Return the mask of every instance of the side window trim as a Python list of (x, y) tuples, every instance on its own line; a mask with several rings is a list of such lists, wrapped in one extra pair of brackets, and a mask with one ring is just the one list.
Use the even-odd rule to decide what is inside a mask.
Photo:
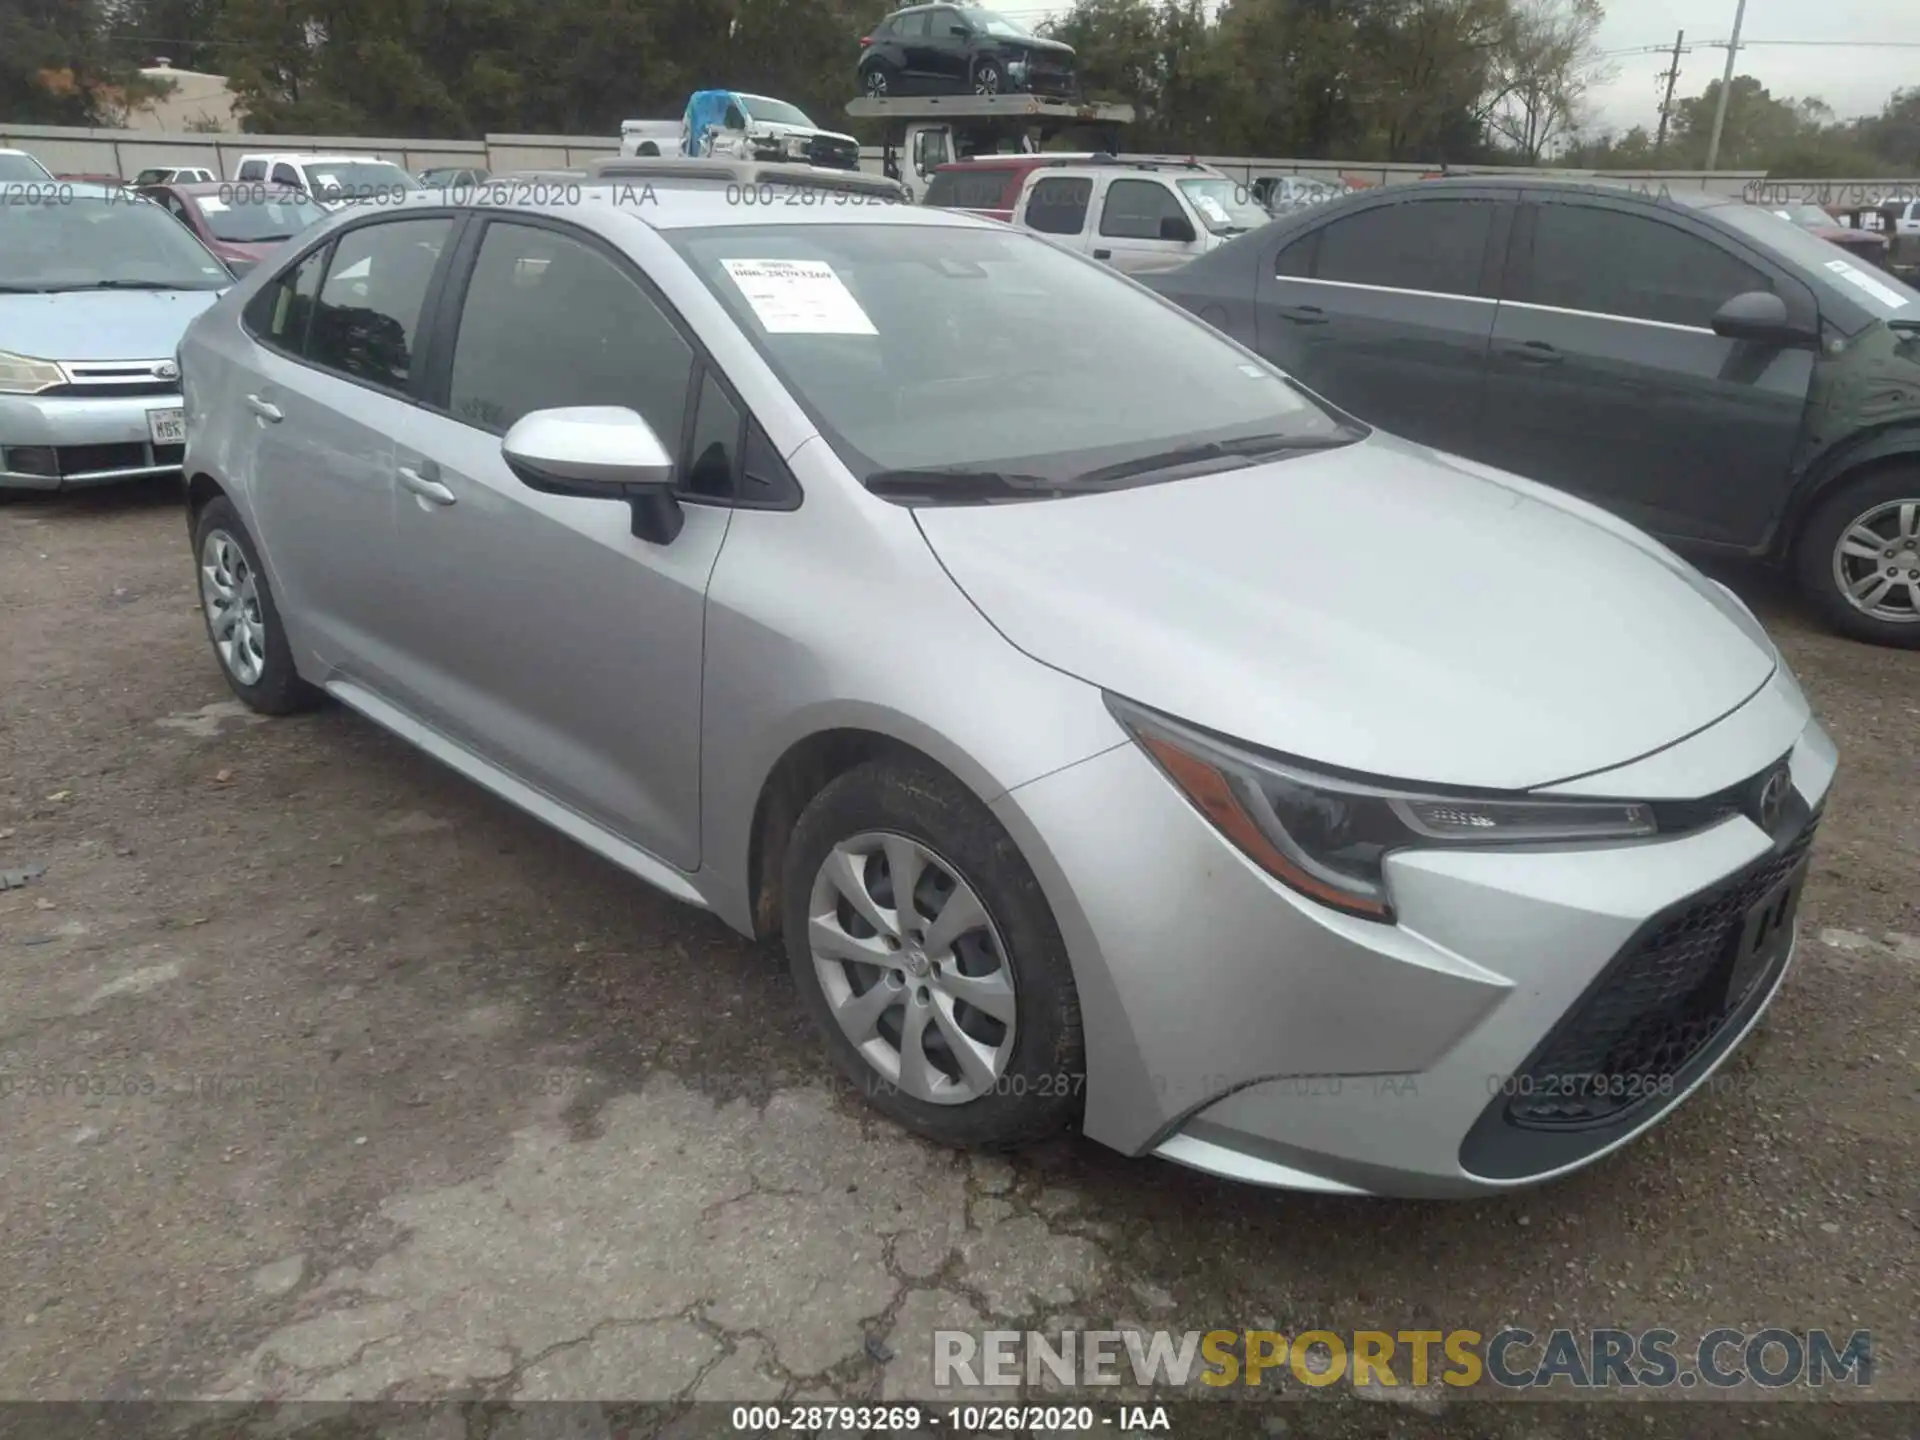
[[(494, 225), (516, 225), (551, 231), (593, 250), (639, 287), (692, 353), (687, 402), (683, 412), (681, 435), (675, 437), (676, 461), (684, 471), (694, 432), (703, 376), (710, 372), (744, 419), (747, 429), (759, 424), (737, 390), (674, 304), (624, 253), (593, 232), (550, 216), (517, 211), (474, 216), (445, 254), (421, 327), (429, 360), (422, 373), (422, 391), (415, 401), (421, 408), (468, 427), (492, 433), (469, 418), (454, 414), (450, 405), (452, 359), (467, 294), (487, 230)], [(681, 494), (686, 502), (746, 509), (793, 509), (800, 503), (797, 482), (793, 502), (776, 505)], [(734, 482), (740, 481), (743, 459), (736, 462)], [(741, 454), (744, 458), (746, 428), (742, 430)]]

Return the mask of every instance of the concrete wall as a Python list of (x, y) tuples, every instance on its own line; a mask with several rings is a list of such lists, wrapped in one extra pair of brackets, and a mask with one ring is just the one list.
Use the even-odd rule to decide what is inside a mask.
[[(7, 125), (0, 121), (0, 146), (28, 150), (57, 172), (106, 173), (129, 177), (151, 165), (198, 164), (230, 178), (243, 152), (277, 150), (378, 155), (414, 172), (432, 166), (481, 166), (497, 174), (521, 170), (569, 168), (618, 151), (618, 137), (491, 134), (481, 141), (322, 136), (266, 136)], [(1590, 175), (1611, 180), (1737, 195), (1775, 204), (1796, 201), (1842, 205), (1899, 193), (1920, 195), (1920, 181), (1877, 178), (1818, 181), (1768, 178), (1764, 172), (1639, 171), (1635, 172), (1531, 171), (1503, 167), (1450, 167), (1450, 173)], [(1157, 158), (1198, 158), (1247, 183), (1263, 175), (1297, 175), (1313, 178), (1340, 178), (1372, 185), (1414, 182), (1438, 168), (1425, 164), (1344, 163), (1237, 156), (1169, 156)], [(879, 148), (863, 150), (862, 167), (878, 173), (882, 162)]]

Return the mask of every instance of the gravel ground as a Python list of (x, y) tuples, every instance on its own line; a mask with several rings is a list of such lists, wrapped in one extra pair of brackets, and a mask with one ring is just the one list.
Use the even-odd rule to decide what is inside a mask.
[[(832, 1083), (779, 960), (536, 825), (342, 709), (263, 724), (233, 704), (203, 640), (178, 497), (164, 488), (0, 504), (0, 870), (46, 869), (0, 897), (0, 1110), (0, 1400), (219, 1397), (653, 1401), (928, 1398), (931, 1329), (1080, 1324), (1302, 1330), (1600, 1327), (1872, 1330), (1880, 1400), (1919, 1401), (1920, 1057), (1919, 803), (1920, 657), (1835, 640), (1761, 578), (1730, 575), (1774, 630), (1841, 750), (1843, 765), (1805, 900), (1802, 953), (1770, 1015), (1718, 1086), (1625, 1153), (1558, 1186), (1482, 1203), (1418, 1204), (1273, 1195), (1069, 1141), (1010, 1161), (971, 1161), (919, 1143), (870, 1116)], [(1264, 1404), (1254, 1433), (1644, 1433), (1648, 1415), (1688, 1411), (1687, 1434), (1758, 1420), (1731, 1405), (1517, 1405), (1439, 1412), (1436, 1387), (1390, 1403)], [(1919, 1409), (1802, 1393), (1776, 1432), (1912, 1433)]]

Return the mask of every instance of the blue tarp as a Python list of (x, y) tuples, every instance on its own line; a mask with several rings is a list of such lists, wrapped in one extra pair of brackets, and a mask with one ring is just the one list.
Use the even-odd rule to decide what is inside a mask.
[(727, 107), (735, 98), (735, 92), (721, 90), (695, 91), (690, 98), (683, 119), (683, 152), (691, 156), (706, 155), (707, 130), (723, 123)]

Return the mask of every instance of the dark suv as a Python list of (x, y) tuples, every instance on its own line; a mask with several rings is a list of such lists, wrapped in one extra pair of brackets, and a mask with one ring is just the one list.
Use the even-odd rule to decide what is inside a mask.
[[(1145, 283), (1260, 353), (1340, 407), (1403, 437), (1572, 492), (1683, 548), (1762, 558), (1789, 566), (1835, 628), (1869, 642), (1920, 647), (1920, 292), (1767, 209), (1707, 193), (1653, 193), (1622, 185), (1478, 176), (1385, 187), (1290, 215)], [(1552, 595), (1515, 597), (1515, 603), (1552, 604)], [(1434, 552), (1418, 563), (1444, 567), (1448, 557)]]
[(981, 94), (1023, 93), (1076, 98), (1075, 53), (1070, 46), (1037, 36), (1024, 26), (997, 13), (971, 5), (917, 5), (894, 12), (860, 42), (859, 83), (863, 94), (877, 98), (903, 94)]

